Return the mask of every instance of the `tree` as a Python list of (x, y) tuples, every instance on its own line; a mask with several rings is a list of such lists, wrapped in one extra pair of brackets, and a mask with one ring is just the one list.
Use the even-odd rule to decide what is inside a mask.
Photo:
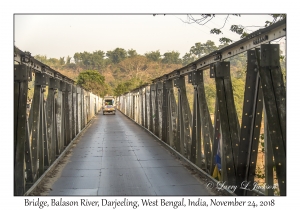
[(127, 51), (129, 59), (130, 58), (131, 58), (138, 55), (136, 51), (136, 50), (131, 49)]
[(164, 54), (164, 58), (162, 60), (163, 63), (168, 64), (178, 64), (182, 63), (181, 59), (179, 57), (180, 53), (178, 52), (173, 51), (165, 53)]
[(106, 55), (110, 60), (112, 63), (116, 64), (120, 62), (126, 58), (127, 57), (127, 53), (126, 50), (125, 50), (121, 48), (116, 48), (115, 50), (111, 51), (107, 51)]
[(36, 55), (35, 54), (34, 58), (39, 61), (45, 64), (47, 63), (47, 56), (45, 55), (38, 55), (40, 54)]
[(137, 78), (132, 78), (132, 79), (119, 83), (115, 89), (114, 90), (114, 94), (115, 96), (119, 96), (136, 88), (144, 84), (146, 82), (142, 80)]
[(65, 63), (64, 57), (60, 57), (59, 62), (59, 63), (62, 67)]
[(153, 51), (146, 53), (145, 54), (146, 58), (151, 61), (158, 62), (160, 61), (161, 55), (158, 49), (157, 51)]
[(102, 97), (107, 93), (107, 86), (105, 83), (105, 77), (101, 75), (98, 71), (94, 70), (81, 71), (77, 79), (77, 81), (76, 83), (84, 88), (84, 89)]
[(70, 56), (67, 56), (66, 60), (66, 64), (70, 64), (71, 58)]
[(213, 41), (209, 40), (207, 42), (202, 44), (201, 42), (197, 43), (195, 43), (195, 45), (190, 48), (190, 53), (194, 54), (197, 58), (199, 58), (212, 52), (213, 52), (218, 49)]
[(139, 55), (129, 58), (127, 58), (119, 63), (120, 70), (126, 73), (127, 76), (137, 78), (141, 78), (142, 76), (142, 72), (143, 72), (147, 70), (147, 58), (144, 56)]
[[(195, 23), (199, 25), (204, 25), (216, 17), (216, 15), (214, 14), (202, 14), (199, 18), (195, 18), (195, 17), (191, 15), (187, 15), (188, 20), (186, 21), (182, 21), (189, 24)], [(230, 31), (240, 35), (241, 39), (246, 37), (248, 35), (247, 28), (251, 27), (253, 26), (245, 26), (234, 24), (230, 26)], [(274, 19), (271, 21), (265, 21), (265, 27), (269, 26), (277, 22), (286, 18), (286, 14), (270, 14), (270, 16)], [(223, 34), (222, 30), (227, 23), (228, 18), (230, 15), (239, 17), (242, 15), (238, 14), (228, 14), (226, 18), (222, 27), (218, 28), (214, 28), (210, 30), (210, 33), (220, 35), (218, 34)], [(226, 43), (228, 44), (234, 41), (226, 37), (222, 37), (218, 40), (223, 44)]]
[(85, 69), (95, 69), (99, 70), (105, 67), (105, 62), (104, 58), (105, 54), (103, 51), (99, 50), (92, 53), (87, 52), (85, 51), (82, 53), (75, 53), (74, 56), (73, 55), (76, 64), (83, 64), (85, 67)]
[(191, 63), (196, 60), (195, 56), (190, 52), (191, 53), (187, 53), (183, 56), (182, 60), (182, 64), (185, 66), (189, 64), (190, 63)]
[(74, 57), (74, 60), (76, 64), (79, 64), (81, 62), (81, 58), (80, 53), (75, 53), (73, 57)]
[(105, 52), (104, 52), (100, 50), (93, 52), (93, 54), (91, 56), (91, 63), (93, 68), (95, 69), (95, 68), (99, 70), (103, 69), (105, 66), (105, 62), (104, 58), (105, 56)]

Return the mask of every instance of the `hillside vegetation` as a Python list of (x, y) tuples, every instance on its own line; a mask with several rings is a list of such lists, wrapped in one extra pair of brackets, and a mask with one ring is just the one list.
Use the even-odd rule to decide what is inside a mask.
[[(109, 95), (113, 95), (118, 96), (144, 84), (151, 83), (151, 80), (184, 66), (212, 52), (225, 46), (225, 45), (216, 46), (214, 42), (209, 40), (205, 43), (195, 43), (185, 55), (180, 58), (180, 54), (174, 50), (163, 54), (158, 50), (148, 52), (143, 55), (138, 54), (134, 49), (127, 50), (120, 48), (105, 52), (100, 50), (92, 52), (76, 52), (72, 57), (48, 58), (44, 55), (37, 55), (33, 57), (38, 60), (74, 80), (88, 90), (100, 96)], [(235, 103), (238, 114), (240, 117), (242, 110), (244, 86), (246, 70), (246, 54), (244, 53), (229, 59), (231, 68), (231, 75), (233, 86)], [(205, 71), (205, 89), (210, 112), (214, 114), (215, 90), (215, 86), (214, 79), (209, 78), (208, 71)], [(190, 105), (192, 109), (193, 93), (193, 86), (187, 83), (187, 92)], [(285, 66), (284, 59), (282, 59), (282, 65)], [(285, 75), (285, 67), (284, 72)]]

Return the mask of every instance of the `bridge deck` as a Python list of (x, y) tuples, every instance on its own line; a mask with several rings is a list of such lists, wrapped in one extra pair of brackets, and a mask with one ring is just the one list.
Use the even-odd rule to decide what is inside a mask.
[(213, 195), (210, 191), (206, 189), (204, 182), (194, 175), (177, 159), (168, 151), (151, 135), (119, 112), (115, 115), (97, 115), (89, 127), (78, 140), (76, 145), (72, 150), (64, 167), (55, 182), (50, 186), (51, 190), (47, 195), (115, 195), (137, 195), (151, 196), (154, 195), (180, 195), (184, 196), (201, 195)]

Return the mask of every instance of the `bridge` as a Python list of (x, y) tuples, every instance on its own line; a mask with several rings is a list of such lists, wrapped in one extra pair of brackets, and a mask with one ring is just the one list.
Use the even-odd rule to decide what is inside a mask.
[[(254, 32), (243, 39), (203, 57), (192, 63), (153, 80), (151, 84), (144, 85), (116, 98), (118, 111), (116, 115), (101, 115), (103, 99), (77, 85), (74, 81), (35, 59), (30, 54), (15, 47), (14, 56), (14, 194), (19, 196), (36, 194), (40, 185), (48, 185), (48, 189), (44, 190), (45, 195), (215, 195), (220, 182), (230, 186), (237, 186), (236, 190), (222, 189), (224, 195), (286, 195), (286, 92), (284, 79), (280, 65), (280, 46), (272, 42), (286, 36), (286, 20), (282, 20), (268, 27)], [(241, 118), (237, 115), (234, 90), (231, 77), (230, 60), (242, 53), (247, 53), (246, 75)], [(215, 84), (215, 108), (213, 113), (209, 110), (205, 85), (206, 80), (213, 80)], [(29, 88), (34, 88), (32, 103), (27, 102)], [(191, 87), (193, 91), (193, 99), (191, 103), (187, 91)], [(265, 162), (263, 168), (258, 167), (261, 161)], [(49, 180), (52, 174), (55, 179)]]

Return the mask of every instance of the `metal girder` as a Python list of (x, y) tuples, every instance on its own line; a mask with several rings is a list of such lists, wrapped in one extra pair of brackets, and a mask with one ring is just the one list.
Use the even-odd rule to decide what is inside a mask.
[[(194, 98), (193, 109), (192, 130), (192, 134), (191, 153), (191, 162), (196, 163), (196, 161), (199, 154), (201, 158), (201, 152), (202, 154), (201, 147), (201, 126), (199, 104), (200, 103), (198, 99), (198, 88), (196, 85), (194, 88)], [(201, 167), (201, 163), (200, 161), (200, 165), (197, 164), (199, 166)]]
[(57, 130), (56, 137), (57, 141), (56, 142), (56, 156), (57, 156), (62, 152), (63, 148), (64, 134), (64, 130), (63, 105), (63, 95), (64, 93), (62, 91), (58, 90), (57, 97), (55, 101), (55, 110), (56, 128), (56, 132)]
[(236, 183), (236, 163), (238, 154), (239, 138), (239, 127), (234, 103), (233, 99), (233, 95), (232, 86), (230, 78), (223, 76), (228, 74), (223, 74), (219, 77), (216, 72), (218, 72), (218, 68), (221, 68), (221, 71), (230, 71), (230, 62), (217, 62), (213, 67), (215, 71), (216, 79), (215, 77), (216, 85), (216, 89), (217, 97), (219, 108), (221, 126), (222, 140), (223, 153), (221, 158), (222, 164), (222, 175), (227, 179), (222, 181), (228, 181), (228, 184), (231, 185)]
[[(25, 52), (22, 51), (16, 47), (14, 47), (14, 61), (20, 64), (22, 64), (26, 66), (33, 72), (38, 73), (42, 73), (45, 75), (47, 75), (47, 77), (56, 78), (59, 80), (61, 80), (70, 84), (75, 84), (75, 81), (63, 75), (46, 65), (39, 61), (35, 59), (31, 55), (31, 53), (25, 51)], [(19, 74), (18, 77), (22, 77), (22, 74)]]
[[(180, 76), (175, 81), (174, 79), (174, 84), (178, 89), (178, 107), (177, 132), (177, 141), (180, 142), (180, 148), (175, 148), (183, 155), (189, 159), (191, 158), (191, 123), (192, 125), (191, 119), (192, 121), (191, 113), (186, 94), (185, 77)], [(177, 147), (179, 146), (178, 144)]]
[(141, 113), (141, 123), (144, 128), (145, 126), (145, 87), (143, 87), (140, 89), (141, 103), (141, 111), (140, 109)]
[[(264, 143), (265, 161), (265, 181), (266, 185), (270, 186), (274, 186), (274, 176), (273, 169), (274, 165), (273, 156), (273, 152), (270, 135), (269, 133), (268, 126), (267, 118), (265, 117), (264, 118)], [(270, 188), (265, 190), (265, 195), (273, 196), (274, 194), (274, 189), (272, 188)], [(266, 117), (265, 107), (264, 110), (264, 117), (265, 115)]]
[(177, 106), (174, 93), (174, 89), (173, 82), (172, 80), (168, 80), (167, 82), (166, 80), (167, 99), (167, 142), (169, 142), (169, 145), (174, 148), (179, 148), (179, 144), (177, 136), (177, 121), (178, 117), (177, 112)]
[(169, 116), (169, 112), (168, 105), (169, 101), (168, 100), (168, 96), (167, 81), (164, 81), (163, 84), (163, 96), (162, 101), (163, 99), (162, 106), (162, 137), (161, 139), (168, 144), (170, 144), (168, 137), (168, 132)]
[(155, 133), (155, 106), (156, 90), (156, 84), (152, 84), (150, 87), (150, 126), (149, 130), (153, 133)]
[(45, 157), (45, 152), (44, 148), (47, 148), (46, 126), (45, 107), (45, 97), (44, 92), (46, 91), (44, 87), (42, 86), (37, 85), (34, 87), (41, 87), (40, 104), (39, 102), (40, 107), (40, 111), (39, 116), (40, 114), (39, 128), (40, 130), (38, 138), (38, 155), (39, 161), (38, 159), (39, 169), (39, 176), (40, 176), (44, 173), (45, 169), (44, 167), (45, 165), (45, 161), (44, 163)]
[(22, 80), (22, 82), (14, 82), (14, 97), (15, 101), (14, 110), (14, 144), (14, 171), (15, 169), (14, 178), (14, 194), (17, 195), (23, 194), (25, 191), (25, 184), (26, 186), (25, 178), (25, 164), (24, 166), (25, 160), (25, 144), (27, 136), (26, 114), (27, 98), (28, 80)]
[[(199, 81), (197, 88), (199, 105), (198, 103), (200, 114), (201, 126), (203, 143), (204, 157), (204, 167), (207, 172), (209, 172), (212, 165), (212, 149), (211, 151), (213, 136), (213, 129), (210, 114), (209, 112), (205, 94), (204, 82), (203, 77), (203, 72), (199, 71), (198, 75)], [(198, 154), (201, 155), (201, 149)], [(199, 137), (201, 138), (201, 134)]]
[(268, 121), (268, 127), (270, 140), (273, 151), (275, 165), (276, 169), (276, 173), (278, 180), (280, 195), (286, 195), (286, 94), (282, 75), (279, 64), (279, 44), (273, 44), (271, 45), (267, 44), (265, 45), (261, 45), (261, 67), (259, 70), (261, 81), (267, 121)]
[[(203, 71), (195, 71), (190, 73), (189, 74), (188, 81), (194, 85), (194, 104), (193, 115), (192, 136), (191, 157), (191, 161), (195, 163), (209, 173), (211, 167), (212, 155), (211, 147), (212, 143), (213, 133), (213, 129), (207, 104), (205, 95), (203, 75)], [(205, 156), (204, 163), (204, 167), (202, 164), (202, 145), (203, 143), (204, 158)]]
[(23, 64), (21, 65), (15, 65), (14, 68), (14, 81), (20, 81), (18, 82), (25, 81), (32, 81), (32, 72), (31, 68)]
[[(216, 157), (218, 149), (218, 146), (220, 146), (220, 142), (222, 138), (221, 129), (220, 112), (218, 103), (218, 99), (216, 95), (215, 107), (214, 120), (213, 142), (212, 140), (212, 155), (211, 160), (212, 164), (210, 170), (210, 174), (213, 174), (213, 171), (216, 165)], [(223, 178), (223, 173), (221, 175)], [(222, 165), (222, 162), (221, 163)]]
[[(212, 174), (215, 167), (216, 154), (221, 155), (221, 180), (226, 181), (226, 185), (240, 185), (244, 181), (248, 181), (253, 184), (255, 176), (262, 117), (263, 100), (265, 101), (266, 119), (265, 130), (266, 160), (266, 181), (269, 186), (273, 184), (272, 158), (274, 154), (274, 162), (279, 180), (280, 195), (286, 195), (286, 179), (285, 175), (286, 169), (286, 96), (282, 75), (280, 71), (279, 53), (279, 46), (273, 47), (263, 44), (285, 36), (286, 27), (285, 19), (267, 28), (254, 32), (246, 38), (215, 52), (203, 57), (187, 66), (155, 79), (146, 94), (149, 99), (145, 108), (145, 112), (149, 112), (148, 116), (152, 117), (155, 111), (156, 121), (149, 120), (149, 129), (159, 137), (159, 104), (160, 100), (157, 86), (163, 82), (163, 91), (162, 106), (163, 110), (162, 121), (162, 135), (161, 139), (196, 164)], [(247, 61), (248, 61), (241, 127), (240, 126), (235, 107), (232, 83), (230, 73), (230, 63), (222, 61), (245, 51), (249, 51)], [(207, 69), (210, 64), (210, 77), (215, 78), (216, 86), (216, 94), (214, 128), (213, 128), (205, 96), (203, 77), (200, 72)], [(186, 94), (184, 76), (188, 76), (188, 82), (194, 85), (194, 104), (193, 115), (191, 115)], [(237, 195), (247, 195), (262, 194), (259, 192), (250, 192), (236, 190)], [(253, 49), (262, 45), (261, 63), (256, 49), (256, 57)], [(173, 84), (178, 90), (178, 105), (177, 108), (173, 90)], [(269, 196), (274, 191), (266, 191)]]
[[(30, 53), (21, 51), (15, 48), (14, 59), (15, 63), (19, 63), (14, 66), (14, 162), (14, 167), (15, 171), (14, 178), (14, 195), (23, 195), (28, 189), (32, 187), (45, 171), (63, 151), (70, 142), (86, 124), (98, 110), (100, 101), (99, 97), (81, 90), (79, 86), (74, 86), (74, 81), (62, 75), (33, 58)], [(29, 101), (27, 101), (28, 89), (28, 82), (32, 80), (34, 72), (34, 91), (31, 106)], [(90, 97), (84, 98), (84, 94), (92, 96)], [(48, 89), (46, 101), (45, 99), (45, 93)], [(93, 104), (91, 105), (89, 100), (93, 100)], [(80, 100), (83, 105), (79, 106)]]
[(35, 85), (46, 86), (50, 85), (49, 84), (49, 76), (43, 73), (41, 73), (37, 72), (36, 74), (35, 72)]
[(202, 69), (200, 70), (208, 69), (211, 64), (224, 60), (245, 52), (251, 49), (258, 47), (262, 44), (268, 43), (275, 40), (286, 36), (286, 19), (284, 19), (275, 23), (268, 27), (261, 29), (250, 34), (245, 38), (238, 41), (232, 44), (203, 57), (193, 62), (182, 68), (174, 70), (174, 71), (161, 77), (156, 79), (155, 81), (160, 81), (177, 78), (180, 74), (182, 76), (187, 75), (191, 72), (195, 71), (195, 69)]
[(162, 112), (163, 88), (163, 84), (162, 82), (158, 82), (156, 83), (155, 106), (155, 135), (160, 138), (162, 137)]
[[(77, 108), (77, 87), (74, 85), (72, 85), (72, 111), (71, 109), (72, 113), (72, 139), (75, 138), (76, 135), (78, 131), (77, 130), (77, 115), (78, 117)], [(95, 112), (96, 114), (96, 109)]]
[[(247, 54), (247, 70), (245, 86), (244, 98), (241, 129), (239, 151), (237, 169), (237, 186), (241, 186), (242, 181), (248, 181), (249, 185), (248, 187), (252, 189), (254, 180), (257, 158), (261, 124), (262, 118), (262, 113), (263, 103), (262, 94), (259, 75), (258, 73), (259, 65), (259, 60), (257, 60), (255, 54), (255, 50), (249, 50)], [(245, 195), (249, 191), (244, 191), (238, 188), (236, 192), (239, 195)]]
[(150, 129), (150, 124), (149, 120), (150, 116), (150, 92), (149, 88), (151, 87), (147, 86), (145, 89), (145, 127), (148, 129)]

